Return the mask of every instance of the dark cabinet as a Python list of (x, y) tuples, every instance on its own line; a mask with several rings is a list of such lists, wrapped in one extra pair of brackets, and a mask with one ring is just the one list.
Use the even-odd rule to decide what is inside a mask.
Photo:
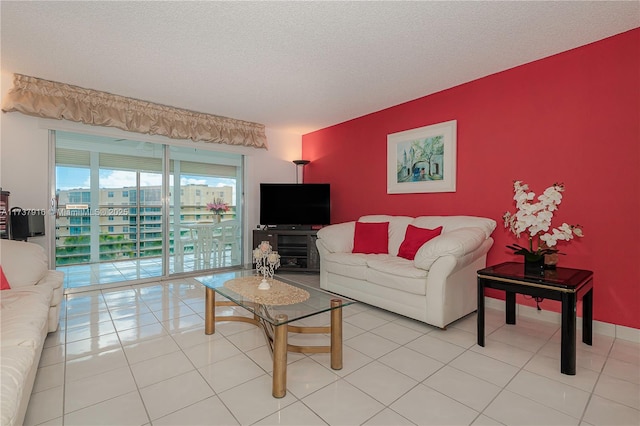
[(0, 238), (6, 239), (9, 238), (9, 220), (8, 222), (9, 214), (9, 198), (10, 192), (0, 190)]
[(271, 244), (272, 248), (280, 254), (281, 263), (280, 270), (285, 271), (292, 271), (319, 272), (319, 256), (316, 245), (317, 234), (317, 230), (253, 230), (253, 248), (257, 247), (262, 241), (267, 241)]

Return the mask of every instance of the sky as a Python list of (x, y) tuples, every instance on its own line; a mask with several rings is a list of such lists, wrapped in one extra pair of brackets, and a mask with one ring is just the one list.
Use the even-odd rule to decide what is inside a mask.
[[(56, 167), (56, 189), (63, 190), (83, 188), (90, 188), (90, 181), (89, 170), (84, 168), (68, 167)], [(136, 187), (136, 173), (134, 172), (119, 170), (106, 170), (102, 169), (99, 173), (99, 188), (111, 188)], [(180, 181), (181, 186), (192, 184), (197, 184), (206, 185), (214, 187), (227, 186), (235, 186), (235, 179), (183, 175)], [(141, 186), (160, 186), (162, 182), (161, 174), (155, 173), (141, 173)], [(173, 185), (173, 176), (170, 176), (170, 185)]]
[[(56, 166), (56, 186), (57, 190), (65, 190), (83, 188), (90, 189), (90, 171), (86, 168)], [(103, 189), (111, 188), (136, 187), (136, 172), (120, 170), (109, 170), (101, 169), (99, 172), (99, 187)], [(231, 186), (233, 189), (233, 198), (235, 201), (236, 179), (211, 177), (182, 175), (180, 181), (180, 185), (185, 186), (191, 184), (198, 184), (214, 187)], [(141, 187), (148, 186), (160, 186), (162, 183), (162, 178), (160, 173), (141, 173), (140, 178), (140, 183)], [(170, 185), (174, 184), (174, 177), (170, 175)]]

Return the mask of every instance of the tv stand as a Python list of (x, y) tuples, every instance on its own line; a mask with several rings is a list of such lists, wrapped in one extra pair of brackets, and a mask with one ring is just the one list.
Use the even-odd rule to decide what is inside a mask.
[(281, 266), (278, 270), (284, 271), (319, 272), (320, 260), (316, 245), (317, 234), (317, 230), (307, 229), (300, 229), (296, 227), (296, 229), (284, 229), (274, 228), (258, 230), (253, 230), (253, 248), (257, 247), (262, 241), (268, 241), (271, 245), (274, 251), (278, 251), (280, 255)]

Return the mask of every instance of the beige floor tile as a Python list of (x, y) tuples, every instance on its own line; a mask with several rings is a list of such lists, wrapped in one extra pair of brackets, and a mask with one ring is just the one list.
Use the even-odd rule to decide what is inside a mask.
[(128, 366), (96, 375), (94, 375), (75, 381), (65, 383), (65, 414), (81, 409), (136, 390), (136, 386)]
[(454, 425), (469, 424), (478, 416), (478, 412), (424, 385), (418, 385), (391, 405), (390, 408), (416, 424), (425, 425)]
[(124, 426), (134, 426), (141, 425), (150, 422), (138, 391), (134, 391), (79, 410), (71, 413), (66, 414), (64, 419), (65, 425), (75, 425), (79, 426), (100, 425), (109, 426), (113, 425)]
[(214, 396), (214, 392), (208, 385), (198, 372), (194, 370), (185, 374), (142, 388), (140, 390), (144, 404), (152, 421), (187, 407), (195, 403)]
[(200, 401), (153, 421), (153, 426), (200, 426), (205, 425), (218, 426), (230, 426), (239, 424), (233, 415), (224, 405), (217, 396), (213, 396), (201, 401)]

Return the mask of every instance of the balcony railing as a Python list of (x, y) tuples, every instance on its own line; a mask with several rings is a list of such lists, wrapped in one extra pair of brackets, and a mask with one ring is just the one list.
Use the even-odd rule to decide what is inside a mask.
[[(124, 205), (122, 206), (100, 206), (100, 211), (110, 211), (129, 210), (127, 215), (92, 215), (90, 210), (72, 210), (65, 214), (58, 214), (56, 225), (56, 265), (60, 266), (143, 258), (162, 256), (162, 215), (160, 206), (141, 206), (137, 209)], [(205, 206), (186, 205), (180, 208), (180, 223), (213, 220), (214, 216)], [(173, 208), (171, 208), (169, 231), (169, 254), (174, 255), (174, 219)], [(99, 231), (96, 242), (92, 232), (92, 221), (98, 221)], [(183, 248), (183, 253), (192, 253), (194, 248), (192, 243), (187, 243)], [(223, 218), (235, 217), (235, 207), (232, 206)], [(92, 247), (97, 243), (97, 260), (95, 252), (92, 259)], [(186, 236), (189, 230), (182, 230), (180, 236)]]

